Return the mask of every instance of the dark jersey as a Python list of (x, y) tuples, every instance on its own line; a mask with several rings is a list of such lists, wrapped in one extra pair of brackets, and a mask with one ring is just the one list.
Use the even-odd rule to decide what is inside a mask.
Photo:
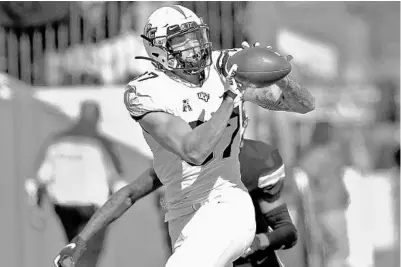
[[(258, 200), (262, 199), (268, 202), (273, 202), (278, 199), (281, 193), (285, 176), (284, 164), (277, 148), (263, 142), (253, 140), (245, 139), (239, 155), (241, 168), (241, 177), (251, 196), (255, 207), (256, 223), (256, 233), (267, 233), (269, 228), (259, 206)], [(267, 256), (272, 256), (264, 251), (258, 251), (244, 259), (241, 258), (234, 262), (235, 267), (247, 263), (252, 263), (252, 266), (265, 266), (274, 267), (279, 266), (277, 260), (271, 258), (266, 260)], [(266, 265), (268, 260), (270, 265)]]

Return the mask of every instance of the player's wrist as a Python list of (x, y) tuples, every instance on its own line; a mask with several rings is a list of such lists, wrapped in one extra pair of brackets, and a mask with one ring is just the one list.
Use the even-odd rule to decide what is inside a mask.
[(275, 83), (281, 90), (285, 90), (284, 91), (289, 89), (289, 84), (290, 82), (288, 76), (286, 76)]
[(258, 243), (259, 249), (263, 250), (264, 249), (268, 247), (270, 243), (268, 238), (266, 234), (262, 233), (260, 234), (256, 234), (257, 240), (258, 238)]
[(225, 91), (223, 95), (223, 99), (231, 99), (233, 102), (235, 99), (238, 95), (234, 92), (230, 90), (226, 90), (228, 91)]
[(75, 266), (75, 264), (80, 258), (86, 249), (86, 245), (87, 243), (83, 238), (78, 235), (72, 239), (70, 243), (65, 246), (56, 257), (54, 261), (55, 266), (59, 267), (66, 266)]
[(87, 242), (88, 241), (84, 239), (84, 238), (79, 235), (78, 235), (72, 239), (71, 242), (71, 243), (75, 243), (76, 244), (78, 248), (86, 248)]

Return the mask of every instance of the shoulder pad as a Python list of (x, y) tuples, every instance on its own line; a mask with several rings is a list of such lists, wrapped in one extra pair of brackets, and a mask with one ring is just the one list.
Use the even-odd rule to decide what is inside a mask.
[(283, 162), (282, 158), (277, 148), (274, 146), (261, 141), (248, 139), (244, 139), (243, 147), (241, 150), (242, 153), (249, 154), (247, 157), (264, 159), (266, 161), (266, 165), (270, 166), (274, 166), (281, 165)]
[(150, 112), (160, 111), (169, 113), (165, 101), (163, 101), (162, 87), (159, 76), (156, 72), (145, 72), (145, 73), (136, 78), (126, 85), (126, 89), (124, 93), (124, 101), (125, 105), (131, 116), (135, 119), (139, 118)]
[(272, 184), (273, 184), (285, 176), (285, 170), (283, 161), (278, 149), (271, 145), (264, 142), (253, 140), (248, 139), (244, 139), (242, 150), (241, 148), (242, 157), (253, 158), (253, 162), (257, 162), (260, 166), (253, 166), (260, 172), (258, 175), (258, 187), (263, 188)]

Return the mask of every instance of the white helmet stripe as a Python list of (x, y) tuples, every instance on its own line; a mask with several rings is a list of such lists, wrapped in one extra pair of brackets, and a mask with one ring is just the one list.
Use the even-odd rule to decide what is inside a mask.
[(187, 17), (184, 12), (179, 5), (174, 5), (170, 7), (182, 14), (185, 18), (186, 20), (187, 18)]

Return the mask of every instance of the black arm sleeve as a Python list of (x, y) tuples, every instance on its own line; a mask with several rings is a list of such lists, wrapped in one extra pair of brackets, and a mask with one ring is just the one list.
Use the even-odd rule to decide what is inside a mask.
[(284, 204), (279, 206), (264, 214), (267, 224), (274, 230), (266, 234), (270, 243), (269, 248), (276, 250), (279, 249), (288, 249), (292, 247), (296, 244), (297, 240), (297, 232), (296, 228), (293, 223), (289, 214), (288, 209), (286, 204)]

